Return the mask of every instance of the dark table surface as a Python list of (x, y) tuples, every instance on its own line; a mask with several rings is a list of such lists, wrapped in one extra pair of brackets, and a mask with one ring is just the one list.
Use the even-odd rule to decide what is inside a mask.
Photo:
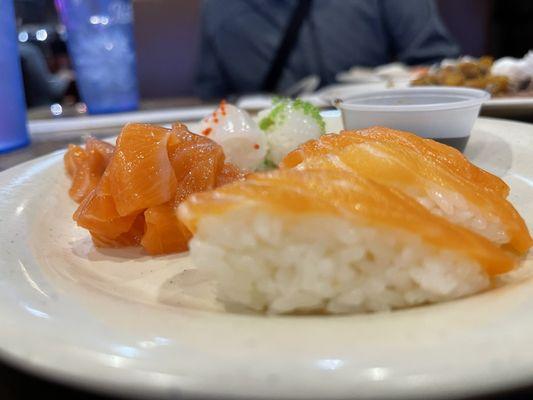
[[(118, 397), (112, 397), (50, 381), (27, 372), (12, 364), (0, 355), (0, 400), (17, 400), (28, 399), (37, 395), (58, 400), (68, 399), (109, 400)], [(0, 171), (45, 154), (64, 148), (70, 143), (81, 143), (86, 136), (106, 137), (118, 134), (117, 128), (83, 131), (77, 131), (70, 134), (57, 136), (51, 135), (42, 135), (33, 138), (30, 146), (0, 156)], [(531, 386), (518, 388), (499, 393), (477, 397), (476, 399), (486, 399), (490, 400), (503, 399), (517, 400), (522, 399), (533, 399), (533, 375)], [(489, 116), (501, 117), (506, 116), (518, 121), (533, 122), (533, 113), (501, 114), (492, 112)], [(42, 109), (34, 112), (31, 116), (40, 118), (47, 117), (47, 110)], [(153, 107), (157, 103), (151, 103)]]

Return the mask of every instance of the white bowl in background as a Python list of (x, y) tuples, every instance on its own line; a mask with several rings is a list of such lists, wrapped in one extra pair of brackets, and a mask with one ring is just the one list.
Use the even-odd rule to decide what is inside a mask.
[(382, 126), (412, 132), (423, 137), (434, 139), (457, 148), (462, 151), (466, 145), (473, 125), (479, 113), (482, 104), (490, 98), (490, 94), (482, 90), (456, 87), (415, 87), (402, 89), (390, 89), (357, 94), (335, 102), (335, 104), (341, 111), (345, 129), (359, 129), (374, 126)]

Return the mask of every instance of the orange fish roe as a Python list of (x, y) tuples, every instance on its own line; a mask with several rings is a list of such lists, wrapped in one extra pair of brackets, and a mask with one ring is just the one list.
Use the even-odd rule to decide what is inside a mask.
[(201, 133), (206, 136), (207, 136), (212, 132), (212, 128), (208, 127), (209, 128), (205, 128), (204, 131), (203, 129)]
[(254, 149), (258, 150), (260, 148), (259, 144), (255, 143), (257, 144), (254, 144), (253, 148), (254, 146)]
[(226, 100), (224, 99), (222, 100), (221, 101), (219, 107), (220, 110), (222, 115), (225, 116), (226, 114)]

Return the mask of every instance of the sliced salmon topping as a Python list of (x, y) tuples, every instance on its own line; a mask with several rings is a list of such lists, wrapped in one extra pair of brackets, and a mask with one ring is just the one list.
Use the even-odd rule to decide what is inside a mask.
[(509, 194), (509, 187), (502, 179), (472, 164), (464, 155), (454, 148), (432, 140), (423, 138), (411, 133), (378, 126), (365, 129), (350, 131), (342, 131), (338, 134), (325, 135), (318, 139), (307, 142), (288, 154), (279, 167), (292, 168), (310, 156), (323, 155), (338, 151), (353, 144), (374, 142), (391, 144), (405, 152), (413, 153), (425, 158), (438, 165), (485, 190), (493, 192), (504, 198)]
[(280, 164), (280, 168), (346, 170), (390, 187), (400, 190), (418, 201), (436, 214), (445, 216), (452, 222), (460, 224), (486, 237), (521, 254), (526, 254), (533, 242), (525, 223), (509, 201), (505, 199), (507, 185), (499, 178), (473, 165), (459, 153), (449, 147), (430, 140), (419, 138), (412, 134), (380, 127), (357, 131), (344, 131), (340, 134), (330, 134), (304, 144), (289, 154)]
[(238, 181), (207, 192), (192, 195), (178, 207), (178, 215), (181, 221), (194, 233), (202, 219), (228, 213), (240, 208), (254, 208), (277, 215), (320, 215), (337, 216), (358, 226), (367, 224), (395, 229), (416, 235), (424, 242), (441, 249), (460, 252), (477, 261), (490, 275), (503, 273), (512, 269), (516, 264), (517, 258), (481, 236), (431, 213), (411, 198), (399, 191), (345, 170), (305, 170), (283, 169), (266, 173), (250, 174), (245, 181)]

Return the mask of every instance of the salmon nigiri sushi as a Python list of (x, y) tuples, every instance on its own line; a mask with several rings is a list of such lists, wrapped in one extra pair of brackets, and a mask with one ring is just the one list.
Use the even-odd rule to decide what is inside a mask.
[(207, 192), (193, 194), (178, 207), (178, 217), (193, 234), (190, 244), (190, 254), (196, 266), (211, 273), (218, 284), (218, 296), (225, 304), (268, 313), (342, 313), (387, 310), (459, 298), (489, 288), (494, 277), (513, 269), (518, 259), (516, 255), (501, 248), (485, 238), (430, 212), (404, 193), (348, 171), (328, 169), (320, 170), (283, 169), (266, 173), (249, 175), (246, 180), (235, 182)]
[(525, 223), (509, 201), (505, 198), (508, 192), (508, 187), (501, 179), (473, 165), (459, 153), (447, 146), (404, 132), (378, 127), (360, 131), (345, 131), (340, 134), (326, 135), (317, 140), (308, 142), (289, 154), (280, 165), (281, 168), (312, 169), (344, 169), (400, 190), (415, 199), (430, 211), (479, 234), (498, 244), (521, 254), (525, 254), (533, 243)]

